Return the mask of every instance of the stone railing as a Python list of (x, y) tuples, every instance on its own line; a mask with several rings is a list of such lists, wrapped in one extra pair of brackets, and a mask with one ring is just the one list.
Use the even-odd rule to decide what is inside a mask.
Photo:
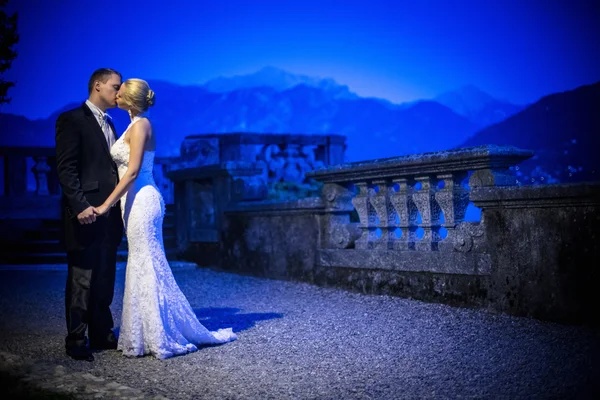
[[(18, 219), (22, 218), (35, 219), (60, 219), (60, 213), (59, 202), (61, 191), (56, 169), (55, 149), (51, 147), (0, 147), (0, 157), (2, 168), (2, 178), (0, 202), (0, 213), (3, 218)], [(157, 158), (155, 162), (155, 177), (167, 204), (171, 204), (173, 200), (173, 185), (166, 176), (174, 163), (174, 158)]]
[(60, 193), (59, 192), (58, 180), (55, 173), (55, 153), (54, 148), (46, 147), (0, 147), (0, 156), (2, 160), (3, 173), (2, 196), (6, 197), (11, 196), (22, 196), (30, 194), (34, 194), (40, 196), (46, 196)]
[(2, 162), (2, 195), (0, 199), (0, 214), (3, 219), (25, 218), (30, 219), (40, 218), (45, 219), (60, 219), (59, 208), (59, 202), (60, 188), (56, 172), (54, 148), (46, 147), (0, 147), (0, 158)]
[[(375, 294), (388, 294), (459, 305), (478, 306), (501, 312), (567, 322), (597, 321), (597, 315), (591, 307), (598, 271), (594, 260), (600, 260), (599, 227), (600, 184), (517, 186), (512, 166), (532, 156), (531, 152), (509, 147), (483, 146), (472, 148), (332, 166), (306, 174), (323, 184), (321, 196), (285, 202), (256, 201), (242, 196), (227, 202), (218, 212), (222, 213), (213, 248), (188, 252), (186, 257), (203, 265), (216, 265), (225, 270), (279, 279), (292, 279)], [(477, 222), (464, 221), (465, 211), (470, 201), (481, 210), (481, 220)], [(188, 211), (187, 227), (195, 224)], [(239, 178), (231, 177), (230, 185)]]
[(478, 224), (466, 223), (464, 219), (469, 201), (469, 189), (484, 186), (505, 186), (515, 185), (516, 180), (511, 167), (532, 156), (531, 152), (508, 147), (484, 146), (479, 147), (339, 165), (310, 173), (310, 177), (325, 184), (322, 192), (329, 213), (339, 214), (338, 210), (355, 209), (359, 218), (358, 235), (354, 227), (348, 233), (336, 222), (331, 222), (324, 234), (332, 237), (327, 247), (366, 249), (465, 252), (471, 250), (474, 237), (481, 236), (482, 231)]

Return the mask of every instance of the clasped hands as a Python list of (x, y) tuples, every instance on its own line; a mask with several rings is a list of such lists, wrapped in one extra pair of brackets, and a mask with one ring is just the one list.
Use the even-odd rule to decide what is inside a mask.
[(81, 225), (91, 224), (96, 221), (96, 217), (104, 215), (108, 212), (109, 208), (107, 205), (103, 204), (97, 207), (91, 206), (87, 208), (79, 214), (78, 213), (77, 219)]

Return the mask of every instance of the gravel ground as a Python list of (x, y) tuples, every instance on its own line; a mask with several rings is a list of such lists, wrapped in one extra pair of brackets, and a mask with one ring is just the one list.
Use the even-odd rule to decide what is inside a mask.
[[(565, 326), (528, 319), (385, 296), (369, 296), (297, 283), (254, 278), (204, 269), (175, 270), (175, 277), (200, 318), (210, 330), (231, 326), (239, 335), (238, 341), (219, 346), (202, 348), (197, 352), (163, 361), (148, 357), (129, 359), (114, 351), (99, 352), (94, 363), (73, 361), (64, 355), (63, 289), (66, 271), (0, 271), (0, 351), (35, 360), (41, 364), (60, 365), (74, 373), (84, 373), (142, 391), (149, 396), (162, 396), (171, 399), (343, 399), (466, 398), (600, 398), (600, 332), (584, 327)], [(113, 308), (116, 326), (119, 327), (125, 271), (119, 269)]]

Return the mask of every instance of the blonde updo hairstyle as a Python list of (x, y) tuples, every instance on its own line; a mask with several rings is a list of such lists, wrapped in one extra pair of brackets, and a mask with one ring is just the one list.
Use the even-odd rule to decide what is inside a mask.
[(155, 96), (154, 91), (151, 90), (147, 82), (141, 79), (131, 78), (122, 83), (126, 89), (125, 93), (121, 96), (121, 100), (131, 108), (143, 114), (150, 107), (154, 105), (155, 101)]

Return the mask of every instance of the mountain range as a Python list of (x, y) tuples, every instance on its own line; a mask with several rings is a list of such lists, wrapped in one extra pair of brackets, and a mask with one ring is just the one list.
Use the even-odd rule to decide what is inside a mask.
[[(533, 105), (521, 106), (497, 99), (470, 84), (431, 99), (396, 105), (383, 99), (361, 97), (331, 79), (322, 79), (292, 74), (270, 66), (249, 75), (213, 79), (202, 85), (178, 85), (164, 81), (148, 81), (157, 95), (157, 102), (150, 114), (158, 140), (156, 153), (161, 156), (177, 156), (183, 138), (191, 134), (237, 132), (319, 134), (339, 134), (347, 136), (346, 160), (355, 161), (489, 143), (510, 144), (536, 151), (538, 159), (530, 161), (533, 172), (522, 176), (543, 175), (548, 179), (564, 180), (568, 175), (557, 173), (569, 166), (580, 172), (593, 168), (575, 163), (588, 158), (574, 143), (589, 150), (595, 142), (586, 136), (590, 129), (597, 127), (597, 120), (592, 121), (594, 94), (598, 84), (544, 97)], [(8, 114), (0, 115), (1, 146), (54, 146), (54, 123), (59, 113), (81, 103), (74, 103), (65, 106), (46, 119), (30, 120), (24, 117)], [(125, 129), (129, 121), (126, 112), (109, 110), (119, 133)], [(561, 165), (551, 169), (549, 162), (560, 156)]]
[[(250, 75), (213, 79), (202, 85), (182, 86), (163, 81), (149, 81), (150, 85), (157, 94), (157, 104), (150, 113), (159, 139), (157, 153), (162, 156), (177, 155), (183, 137), (193, 134), (230, 132), (340, 134), (348, 136), (347, 158), (351, 161), (444, 149), (460, 144), (482, 127), (467, 114), (462, 115), (453, 110), (454, 104), (449, 101), (446, 105), (432, 99), (397, 105), (383, 99), (360, 97), (332, 79), (323, 79), (293, 74), (271, 67), (267, 67)], [(60, 112), (78, 105), (74, 103), (65, 106), (46, 119), (33, 120), (10, 114), (0, 115), (0, 128), (3, 133), (0, 145), (21, 146), (31, 145), (52, 146), (54, 139), (54, 122)], [(128, 123), (127, 115), (119, 110), (109, 110), (118, 131), (123, 131)], [(455, 96), (447, 95), (443, 98), (462, 99), (470, 104), (475, 103), (467, 98), (476, 92), (463, 92)], [(485, 105), (478, 109), (477, 117), (484, 113)]]
[(520, 184), (587, 181), (599, 180), (600, 168), (600, 98), (600, 82), (593, 84), (582, 86), (573, 90), (549, 95), (499, 123), (485, 128), (464, 142), (461, 146), (473, 146), (491, 143), (501, 145), (511, 145), (534, 151), (535, 156), (519, 165), (517, 173)]

